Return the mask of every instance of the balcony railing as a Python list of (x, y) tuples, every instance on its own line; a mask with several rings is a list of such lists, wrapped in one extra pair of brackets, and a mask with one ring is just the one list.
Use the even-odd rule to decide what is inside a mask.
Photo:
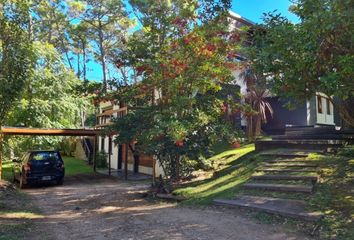
[(109, 125), (112, 123), (112, 119), (121, 117), (127, 114), (128, 110), (128, 108), (127, 107), (123, 107), (115, 110), (109, 110), (97, 115), (96, 116), (96, 123), (99, 123), (94, 127), (98, 128), (101, 128)]

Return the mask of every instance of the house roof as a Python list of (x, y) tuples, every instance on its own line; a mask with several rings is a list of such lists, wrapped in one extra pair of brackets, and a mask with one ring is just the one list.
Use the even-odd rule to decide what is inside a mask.
[(246, 18), (245, 18), (238, 14), (230, 10), (229, 11), (229, 16), (233, 19), (238, 21), (246, 25), (251, 26), (255, 25), (257, 24), (252, 21)]

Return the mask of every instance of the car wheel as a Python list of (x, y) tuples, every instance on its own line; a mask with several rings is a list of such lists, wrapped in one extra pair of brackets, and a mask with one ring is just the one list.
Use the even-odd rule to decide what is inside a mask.
[(57, 185), (63, 185), (63, 183), (64, 179), (62, 178), (61, 178), (57, 180)]

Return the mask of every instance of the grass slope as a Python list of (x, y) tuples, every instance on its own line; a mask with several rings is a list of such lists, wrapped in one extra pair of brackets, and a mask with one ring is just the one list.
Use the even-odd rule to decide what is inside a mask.
[[(254, 149), (253, 145), (247, 145), (237, 149), (227, 150), (216, 155), (212, 158), (216, 170), (213, 174), (209, 174), (209, 178), (199, 181), (192, 182), (175, 190), (175, 193), (189, 197), (183, 204), (192, 205), (206, 205), (211, 204), (213, 199), (220, 198), (231, 199), (244, 194), (291, 199), (300, 199), (305, 200), (308, 204), (308, 210), (313, 211), (320, 211), (324, 213), (323, 219), (318, 223), (314, 225), (263, 213), (255, 213), (251, 215), (260, 221), (271, 223), (277, 222), (279, 223), (296, 224), (297, 228), (308, 232), (316, 236), (320, 239), (354, 239), (354, 146), (348, 147), (343, 149), (336, 154), (311, 154), (305, 159), (301, 159), (311, 163), (317, 163), (320, 167), (320, 180), (316, 187), (316, 191), (313, 195), (297, 193), (282, 193), (269, 191), (251, 190), (241, 188), (241, 185), (248, 180), (258, 166), (266, 157), (258, 155), (253, 151)], [(286, 181), (276, 181), (279, 183), (290, 183)], [(309, 184), (311, 183), (299, 182), (298, 183)], [(261, 172), (257, 174), (265, 174)]]
[(210, 159), (213, 163), (215, 171), (210, 177), (204, 180), (193, 182), (181, 188), (175, 190), (175, 193), (181, 195), (185, 196), (189, 199), (183, 203), (185, 204), (200, 205), (206, 205), (211, 203), (214, 198), (231, 198), (242, 184), (243, 183), (248, 180), (256, 167), (259, 159), (254, 152), (254, 144), (249, 144), (236, 149), (230, 149), (222, 152), (214, 156)]
[(343, 149), (338, 154), (332, 155), (326, 155), (314, 154), (310, 155), (308, 159), (318, 163), (321, 167), (320, 174), (321, 178), (320, 182), (317, 186), (316, 193), (308, 201), (310, 210), (321, 210), (325, 215), (321, 222), (321, 230), (320, 235), (321, 239), (354, 239), (354, 146)]

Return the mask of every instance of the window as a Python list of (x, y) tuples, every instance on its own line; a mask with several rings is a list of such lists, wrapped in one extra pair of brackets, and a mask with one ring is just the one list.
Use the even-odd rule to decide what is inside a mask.
[(59, 160), (60, 158), (57, 152), (37, 152), (39, 153), (34, 153), (32, 157), (32, 160), (38, 161), (45, 160)]
[(32, 164), (34, 164), (45, 161), (57, 161), (55, 162), (61, 161), (61, 160), (60, 156), (58, 152), (35, 152), (34, 154), (33, 152), (30, 159)]
[(317, 95), (317, 107), (318, 113), (322, 114), (323, 113), (322, 98), (320, 95)]
[(331, 106), (330, 101), (327, 97), (326, 100), (326, 105), (327, 115), (331, 115)]

